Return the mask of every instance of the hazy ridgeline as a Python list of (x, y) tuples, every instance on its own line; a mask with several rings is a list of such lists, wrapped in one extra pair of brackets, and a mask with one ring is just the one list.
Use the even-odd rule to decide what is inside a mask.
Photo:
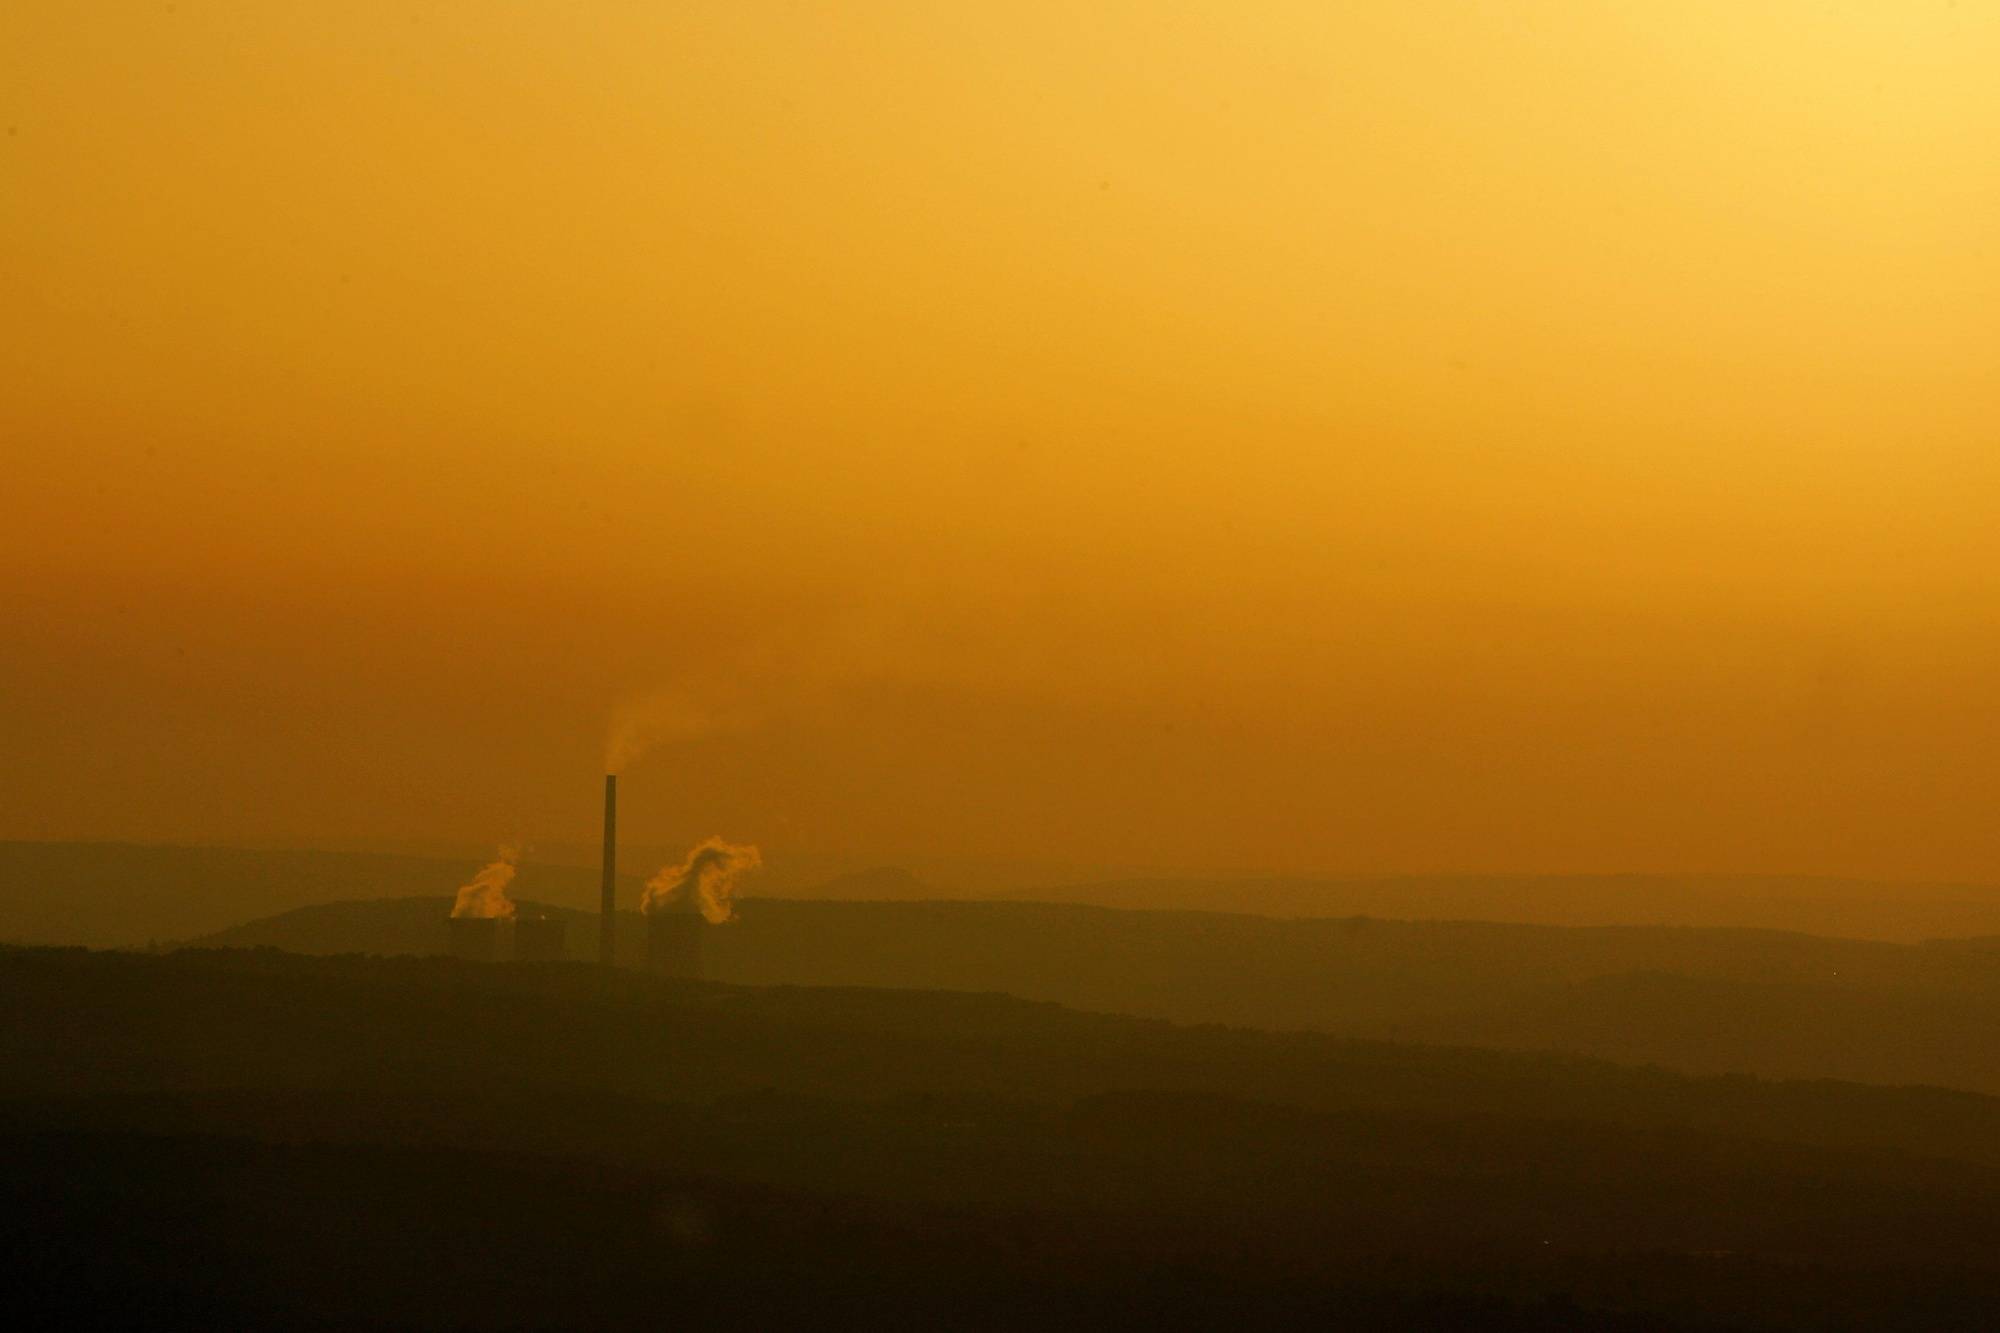
[[(1654, 925), (1764, 929), (1901, 942), (2000, 934), (2000, 889), (1985, 885), (1894, 883), (1807, 877), (1737, 876), (1431, 876), (1343, 879), (1256, 877), (1155, 878), (1061, 881), (1040, 870), (1012, 880), (1004, 867), (940, 867), (935, 883), (896, 869), (837, 874), (813, 861), (779, 856), (746, 889), (753, 895), (841, 901), (1028, 900), (1138, 909), (1219, 911), (1285, 917), (1371, 917), (1558, 925)], [(484, 861), (373, 853), (0, 840), (0, 941), (114, 947), (191, 938), (275, 912), (332, 901), (450, 894)], [(594, 912), (599, 887), (595, 862), (538, 859), (531, 848), (519, 867), (515, 896)], [(636, 905), (648, 870), (682, 854), (626, 848), (620, 901)]]
[[(1937, 1084), (2000, 1093), (2000, 938), (1904, 944), (1741, 929), (1679, 927), (1552, 927), (1521, 923), (1361, 918), (1285, 919), (1213, 912), (1127, 911), (1050, 903), (920, 901), (923, 885), (892, 871), (830, 882), (813, 899), (743, 899), (736, 922), (706, 932), (709, 975), (724, 982), (996, 991), (1096, 1010), (1201, 1022), (1587, 1054), (1696, 1071)], [(0, 912), (15, 939), (132, 942), (119, 923), (234, 922), (219, 930), (177, 932), (203, 945), (280, 948), (299, 953), (423, 954), (442, 952), (449, 892), (472, 872), (469, 864), (339, 854), (0, 844)], [(567, 906), (596, 899), (595, 877), (585, 870), (526, 863), (511, 888), (517, 898), (569, 917), (572, 957), (592, 955), (596, 918)], [(646, 954), (641, 919), (626, 913), (617, 939), (620, 960), (637, 966)], [(1548, 906), (1574, 885), (1558, 880), (1524, 882), (1520, 899)], [(642, 877), (626, 880), (623, 901), (637, 905)], [(1156, 890), (1136, 881), (1122, 892), (1140, 902)], [(1456, 894), (1490, 891), (1467, 881)], [(1635, 881), (1657, 895), (1663, 882)]]
[[(1468, 922), (1285, 920), (1213, 913), (1136, 912), (1050, 904), (809, 902), (753, 899), (738, 903), (738, 920), (706, 933), (708, 975), (727, 982), (995, 991), (1104, 1011), (1197, 1022), (1582, 1053), (1698, 1071), (1928, 1083), (2000, 1092), (2000, 942), (1969, 941), (1906, 945), (1751, 931), (1636, 927), (1566, 928)], [(443, 951), (443, 898), (318, 905), (232, 928), (196, 941), (209, 946), (272, 947), (303, 953), (427, 954)], [(621, 913), (618, 955), (634, 967), (645, 957), (643, 921)], [(572, 957), (584, 957), (595, 937), (595, 915), (574, 914), (569, 933)]]

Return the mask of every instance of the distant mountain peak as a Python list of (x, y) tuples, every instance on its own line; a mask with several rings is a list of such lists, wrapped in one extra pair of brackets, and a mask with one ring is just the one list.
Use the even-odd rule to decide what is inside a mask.
[(878, 867), (838, 876), (802, 892), (797, 896), (814, 899), (862, 900), (903, 900), (938, 897), (938, 891), (909, 870), (899, 867)]

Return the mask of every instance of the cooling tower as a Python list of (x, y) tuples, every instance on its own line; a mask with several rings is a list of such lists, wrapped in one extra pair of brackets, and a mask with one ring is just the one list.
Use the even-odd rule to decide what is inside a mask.
[(608, 967), (613, 962), (616, 921), (615, 905), (616, 847), (616, 774), (607, 774), (605, 780), (605, 801), (603, 835), (599, 962)]
[(447, 922), (450, 955), (462, 960), (480, 962), (493, 962), (498, 958), (500, 920), (495, 917), (451, 917)]
[(677, 979), (699, 979), (703, 972), (703, 937), (709, 926), (699, 912), (667, 910), (653, 913), (646, 918), (648, 927), (648, 968), (656, 974)]
[(559, 917), (521, 917), (516, 918), (514, 924), (514, 954), (518, 961), (562, 961), (567, 957), (566, 940), (566, 921)]

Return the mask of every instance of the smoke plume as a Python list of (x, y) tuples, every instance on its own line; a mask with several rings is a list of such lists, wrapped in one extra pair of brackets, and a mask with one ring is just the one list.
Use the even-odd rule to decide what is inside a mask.
[(520, 850), (518, 846), (506, 845), (499, 848), (497, 859), (483, 867), (470, 882), (459, 888), (451, 917), (512, 918), (517, 908), (507, 894), (507, 888), (516, 875), (516, 863)]
[(692, 660), (657, 688), (621, 699), (612, 709), (606, 736), (605, 772), (622, 773), (656, 747), (759, 728), (836, 706), (843, 691), (879, 682), (911, 678), (928, 680), (934, 669), (917, 666), (935, 655), (872, 618), (850, 615), (798, 638), (739, 643), (732, 648), (713, 642), (689, 642)]
[(646, 914), (698, 910), (712, 924), (721, 924), (734, 919), (733, 894), (735, 881), (742, 873), (762, 867), (761, 854), (755, 845), (731, 845), (719, 837), (711, 837), (698, 844), (680, 864), (663, 868), (647, 882), (641, 901), (641, 911)]
[(606, 773), (620, 774), (657, 746), (693, 739), (746, 725), (749, 720), (740, 706), (705, 697), (690, 687), (663, 690), (623, 701), (613, 711), (607, 731), (604, 768)]

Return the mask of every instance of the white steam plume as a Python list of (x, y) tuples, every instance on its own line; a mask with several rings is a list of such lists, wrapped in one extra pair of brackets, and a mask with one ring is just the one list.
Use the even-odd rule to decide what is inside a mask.
[(510, 843), (499, 848), (497, 859), (483, 867), (470, 882), (459, 888), (451, 917), (512, 918), (517, 909), (506, 892), (515, 875), (520, 848)]
[(646, 914), (698, 910), (712, 924), (721, 924), (734, 919), (733, 894), (735, 881), (742, 873), (762, 867), (761, 854), (755, 845), (731, 845), (719, 837), (711, 837), (698, 844), (680, 864), (663, 868), (647, 882), (641, 901), (641, 911)]

